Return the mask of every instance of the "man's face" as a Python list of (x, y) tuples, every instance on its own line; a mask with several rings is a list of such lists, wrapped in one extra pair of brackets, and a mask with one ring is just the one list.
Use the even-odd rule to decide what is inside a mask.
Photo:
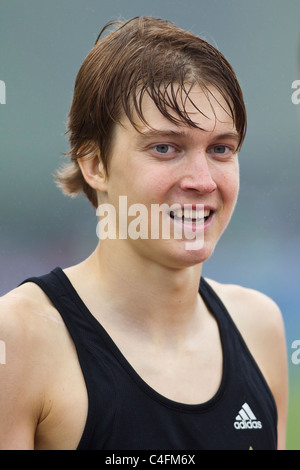
[[(190, 266), (205, 261), (212, 253), (218, 240), (229, 222), (236, 203), (239, 187), (239, 171), (237, 149), (239, 140), (239, 136), (234, 126), (225, 101), (216, 90), (212, 90), (216, 99), (211, 96), (209, 101), (201, 89), (195, 86), (189, 94), (198, 111), (190, 101), (184, 105), (191, 118), (202, 130), (184, 124), (178, 125), (171, 122), (161, 114), (151, 99), (147, 95), (143, 99), (143, 113), (149, 127), (136, 118), (139, 125), (140, 133), (133, 127), (127, 118), (123, 118), (122, 122), (116, 125), (109, 165), (109, 175), (106, 188), (105, 201), (115, 206), (118, 222), (119, 218), (119, 196), (126, 196), (128, 208), (134, 204), (141, 204), (147, 208), (149, 233), (147, 238), (134, 240), (129, 236), (120, 242), (134, 253), (170, 267)], [(195, 224), (183, 220), (180, 212), (161, 211), (160, 224), (167, 218), (171, 228), (169, 239), (151, 239), (151, 207), (155, 204), (171, 206), (178, 203), (183, 210), (185, 205), (204, 205), (205, 222), (202, 226), (204, 241), (203, 246), (196, 250), (186, 250), (186, 238), (178, 239), (174, 237), (174, 224), (184, 224), (184, 230), (196, 231)]]

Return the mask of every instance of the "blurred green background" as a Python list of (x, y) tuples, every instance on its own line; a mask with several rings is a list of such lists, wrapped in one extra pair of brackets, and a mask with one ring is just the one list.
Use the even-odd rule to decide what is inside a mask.
[(0, 79), (6, 83), (6, 104), (0, 104), (0, 295), (13, 288), (27, 276), (43, 274), (58, 265), (65, 267), (80, 261), (91, 253), (97, 242), (95, 212), (84, 198), (73, 200), (62, 196), (53, 182), (52, 173), (62, 161), (61, 154), (69, 148), (64, 134), (67, 115), (71, 102), (75, 77), (80, 66), (104, 24), (110, 20), (122, 17), (126, 19), (139, 15), (149, 15), (166, 19), (204, 38), (221, 50), (234, 67), (243, 90), (248, 112), (248, 133), (240, 155), (241, 169), (241, 188), (239, 202), (233, 219), (213, 255), (204, 268), (204, 274), (221, 282), (237, 283), (263, 291), (277, 302), (283, 313), (286, 329), (290, 376), (290, 401), (288, 431), (288, 449), (300, 449), (300, 366), (292, 363), (292, 342), (300, 339), (299, 286), (300, 271), (299, 212), (300, 189), (299, 184), (300, 162), (299, 154), (300, 106), (292, 103), (292, 82), (300, 79), (299, 56), (300, 30), (300, 1), (296, 0), (166, 0), (84, 0), (0, 0)]

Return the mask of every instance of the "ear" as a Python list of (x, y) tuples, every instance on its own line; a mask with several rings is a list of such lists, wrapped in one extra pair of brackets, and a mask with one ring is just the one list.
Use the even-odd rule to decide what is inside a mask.
[(94, 189), (101, 192), (106, 192), (107, 188), (107, 175), (103, 164), (101, 160), (97, 154), (92, 154), (79, 158), (77, 160), (84, 178), (88, 185)]

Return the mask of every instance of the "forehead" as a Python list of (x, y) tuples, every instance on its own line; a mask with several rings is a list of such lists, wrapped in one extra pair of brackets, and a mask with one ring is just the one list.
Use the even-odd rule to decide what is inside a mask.
[(179, 128), (188, 130), (197, 129), (210, 133), (217, 131), (230, 133), (238, 135), (234, 123), (231, 111), (225, 99), (218, 90), (212, 87), (208, 87), (205, 91), (199, 86), (195, 85), (184, 94), (178, 92), (176, 98), (176, 103), (180, 112), (194, 124), (190, 126), (181, 118), (173, 107), (168, 106), (167, 101), (165, 104), (167, 115), (160, 111), (152, 99), (148, 94), (144, 94), (141, 100), (141, 106), (142, 116), (139, 116), (137, 112), (133, 111), (132, 122), (124, 115), (120, 123), (122, 127), (130, 131), (135, 131), (142, 134), (150, 129), (155, 130), (159, 130), (165, 128), (176, 131)]

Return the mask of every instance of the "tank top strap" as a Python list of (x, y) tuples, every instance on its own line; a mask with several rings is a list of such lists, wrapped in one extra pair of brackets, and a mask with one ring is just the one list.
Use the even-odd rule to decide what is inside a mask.
[(74, 293), (76, 292), (72, 286), (67, 290), (67, 284), (63, 281), (65, 275), (60, 267), (57, 267), (49, 273), (38, 277), (30, 277), (24, 280), (20, 285), (30, 282), (34, 283), (40, 287), (47, 296), (53, 305), (58, 311), (62, 317), (67, 327), (71, 334), (71, 336), (76, 335), (77, 329), (74, 325)]
[(218, 324), (223, 348), (223, 362), (224, 374), (231, 382), (236, 380), (236, 367), (239, 362), (241, 367), (246, 369), (246, 365), (251, 367), (255, 372), (260, 381), (260, 385), (263, 389), (270, 401), (271, 406), (277, 421), (277, 406), (272, 392), (263, 374), (247, 345), (243, 337), (221, 299), (207, 281), (202, 276), (200, 284), (199, 292), (208, 307), (213, 314)]
[(74, 343), (85, 378), (89, 380), (92, 373), (90, 365), (86, 353), (86, 343), (85, 338), (94, 333), (88, 320), (87, 322), (86, 316), (81, 314), (81, 309), (87, 309), (63, 271), (60, 267), (57, 267), (49, 273), (38, 277), (30, 277), (24, 280), (20, 285), (30, 282), (34, 283), (40, 287), (60, 314), (69, 333)]

